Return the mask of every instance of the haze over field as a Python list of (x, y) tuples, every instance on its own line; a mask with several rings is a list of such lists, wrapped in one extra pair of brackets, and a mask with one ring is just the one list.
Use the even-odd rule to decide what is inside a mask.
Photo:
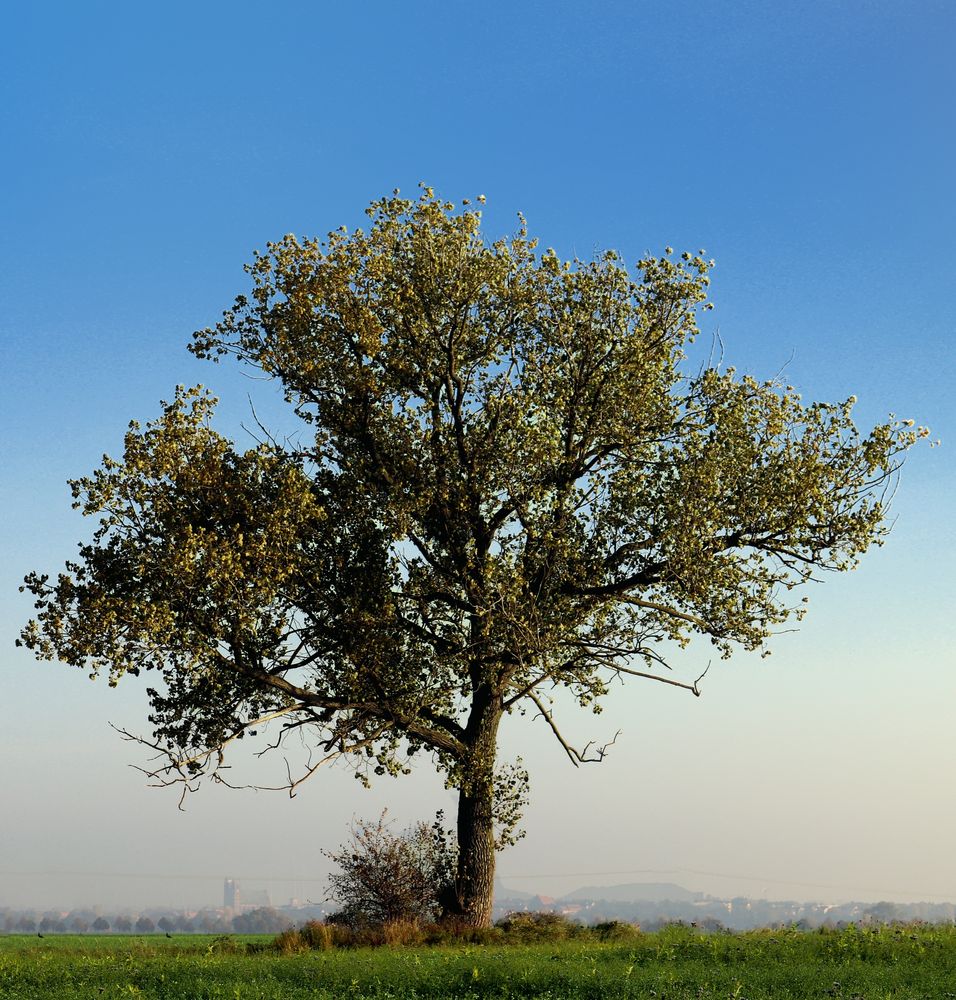
[[(942, 448), (914, 448), (901, 478), (890, 539), (854, 572), (809, 588), (810, 612), (799, 631), (778, 636), (771, 656), (714, 660), (699, 699), (649, 683), (613, 689), (602, 716), (568, 712), (568, 734), (582, 742), (619, 736), (603, 765), (572, 769), (540, 720), (506, 719), (504, 756), (522, 756), (532, 778), (525, 839), (498, 859), (507, 886), (558, 895), (586, 885), (665, 881), (720, 897), (956, 901), (954, 765), (956, 544), (953, 525), (953, 276), (956, 272), (956, 205), (952, 197), (956, 12), (950, 3), (807, 3), (787, 12), (761, 3), (665, 10), (651, 4), (485, 3), (480, 10), (428, 1), (402, 8), (376, 0), (353, 10), (292, 3), (266, 15), (252, 4), (168, 5), (155, 15), (112, 2), (83, 10), (43, 2), (9, 13), (0, 44), (0, 133), (4, 138), (0, 287), (5, 374), (0, 502), (0, 698), (5, 720), (0, 788), (0, 907), (207, 905), (220, 899), (224, 876), (270, 889), (274, 899), (321, 897), (328, 865), (320, 850), (343, 842), (351, 816), (376, 816), (386, 805), (400, 826), (455, 803), (429, 768), (364, 791), (344, 769), (317, 775), (296, 797), (207, 786), (178, 812), (176, 793), (145, 788), (142, 753), (107, 725), (145, 732), (145, 678), (128, 678), (115, 690), (12, 646), (31, 606), (17, 588), (27, 570), (57, 571), (91, 529), (71, 508), (66, 479), (90, 473), (104, 451), (117, 454), (129, 419), (149, 420), (179, 384), (207, 383), (222, 399), (218, 428), (248, 444), (251, 396), (260, 420), (284, 434), (296, 429), (273, 386), (193, 359), (184, 344), (248, 286), (241, 266), (270, 239), (363, 224), (365, 204), (397, 186), (411, 196), (422, 179), (452, 200), (486, 194), (485, 235), (512, 232), (520, 209), (533, 232), (566, 257), (617, 247), (629, 262), (671, 244), (716, 258), (704, 351), (718, 334), (727, 363), (766, 379), (780, 372), (809, 399), (857, 398), (861, 428), (893, 412), (931, 427)], [(247, 746), (234, 759), (237, 784), (281, 780), (281, 761), (256, 761)], [(674, 656), (675, 675), (693, 680), (712, 658), (707, 646)]]

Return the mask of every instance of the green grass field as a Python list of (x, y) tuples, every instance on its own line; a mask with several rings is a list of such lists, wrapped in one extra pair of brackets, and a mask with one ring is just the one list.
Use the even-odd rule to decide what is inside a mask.
[(331, 950), (282, 955), (268, 948), (269, 938), (149, 937), (0, 937), (0, 998), (22, 1000), (137, 997), (170, 1000), (278, 1000), (330, 998), (416, 1000), (454, 998), (603, 998), (638, 997), (665, 1000), (716, 998), (835, 998), (845, 1000), (896, 998), (956, 998), (956, 927), (852, 928), (826, 932), (764, 931), (741, 934), (701, 934), (679, 927), (640, 936), (626, 943), (578, 941), (529, 945), (487, 945)]

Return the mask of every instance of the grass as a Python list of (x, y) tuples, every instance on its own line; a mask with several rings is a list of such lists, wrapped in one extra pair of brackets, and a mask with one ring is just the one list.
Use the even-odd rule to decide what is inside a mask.
[(126, 937), (122, 936), (0, 937), (0, 999), (11, 1000), (138, 997), (153, 1000), (334, 1000), (422, 1000), (534, 998), (647, 998), (651, 1000), (748, 1000), (802, 998), (845, 1000), (892, 1000), (899, 998), (956, 998), (956, 927), (863, 928), (818, 932), (781, 930), (731, 934), (703, 934), (678, 926), (623, 942), (590, 937), (542, 943), (333, 949), (281, 954), (266, 937)]

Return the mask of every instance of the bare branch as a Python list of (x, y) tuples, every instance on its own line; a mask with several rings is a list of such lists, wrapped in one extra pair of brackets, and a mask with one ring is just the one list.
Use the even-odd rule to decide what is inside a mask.
[(569, 744), (557, 726), (550, 710), (533, 694), (527, 695), (538, 709), (540, 715), (544, 718), (573, 765), (577, 767), (584, 763), (600, 763), (604, 758), (610, 746), (614, 744), (621, 731), (618, 730), (613, 739), (597, 748), (595, 756), (587, 757), (590, 748), (595, 745), (595, 741), (590, 741), (580, 750)]
[(701, 693), (697, 685), (706, 673), (706, 670), (691, 684), (651, 673), (630, 668), (617, 663), (608, 662), (604, 666), (616, 673), (648, 679), (689, 691), (698, 698)]

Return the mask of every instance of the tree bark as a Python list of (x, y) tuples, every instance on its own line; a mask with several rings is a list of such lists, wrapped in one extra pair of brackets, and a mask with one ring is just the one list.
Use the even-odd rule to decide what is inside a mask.
[(490, 768), (487, 778), (476, 778), (460, 790), (457, 816), (458, 866), (456, 889), (458, 915), (468, 926), (481, 927), (490, 926), (492, 917), (495, 863), (493, 808), (493, 777)]
[(495, 862), (494, 821), (494, 773), (500, 712), (493, 707), (492, 699), (483, 697), (476, 700), (466, 732), (470, 748), (468, 758), (463, 764), (460, 782), (457, 819), (458, 864), (455, 891), (455, 915), (469, 926), (486, 927), (491, 925), (493, 901)]

